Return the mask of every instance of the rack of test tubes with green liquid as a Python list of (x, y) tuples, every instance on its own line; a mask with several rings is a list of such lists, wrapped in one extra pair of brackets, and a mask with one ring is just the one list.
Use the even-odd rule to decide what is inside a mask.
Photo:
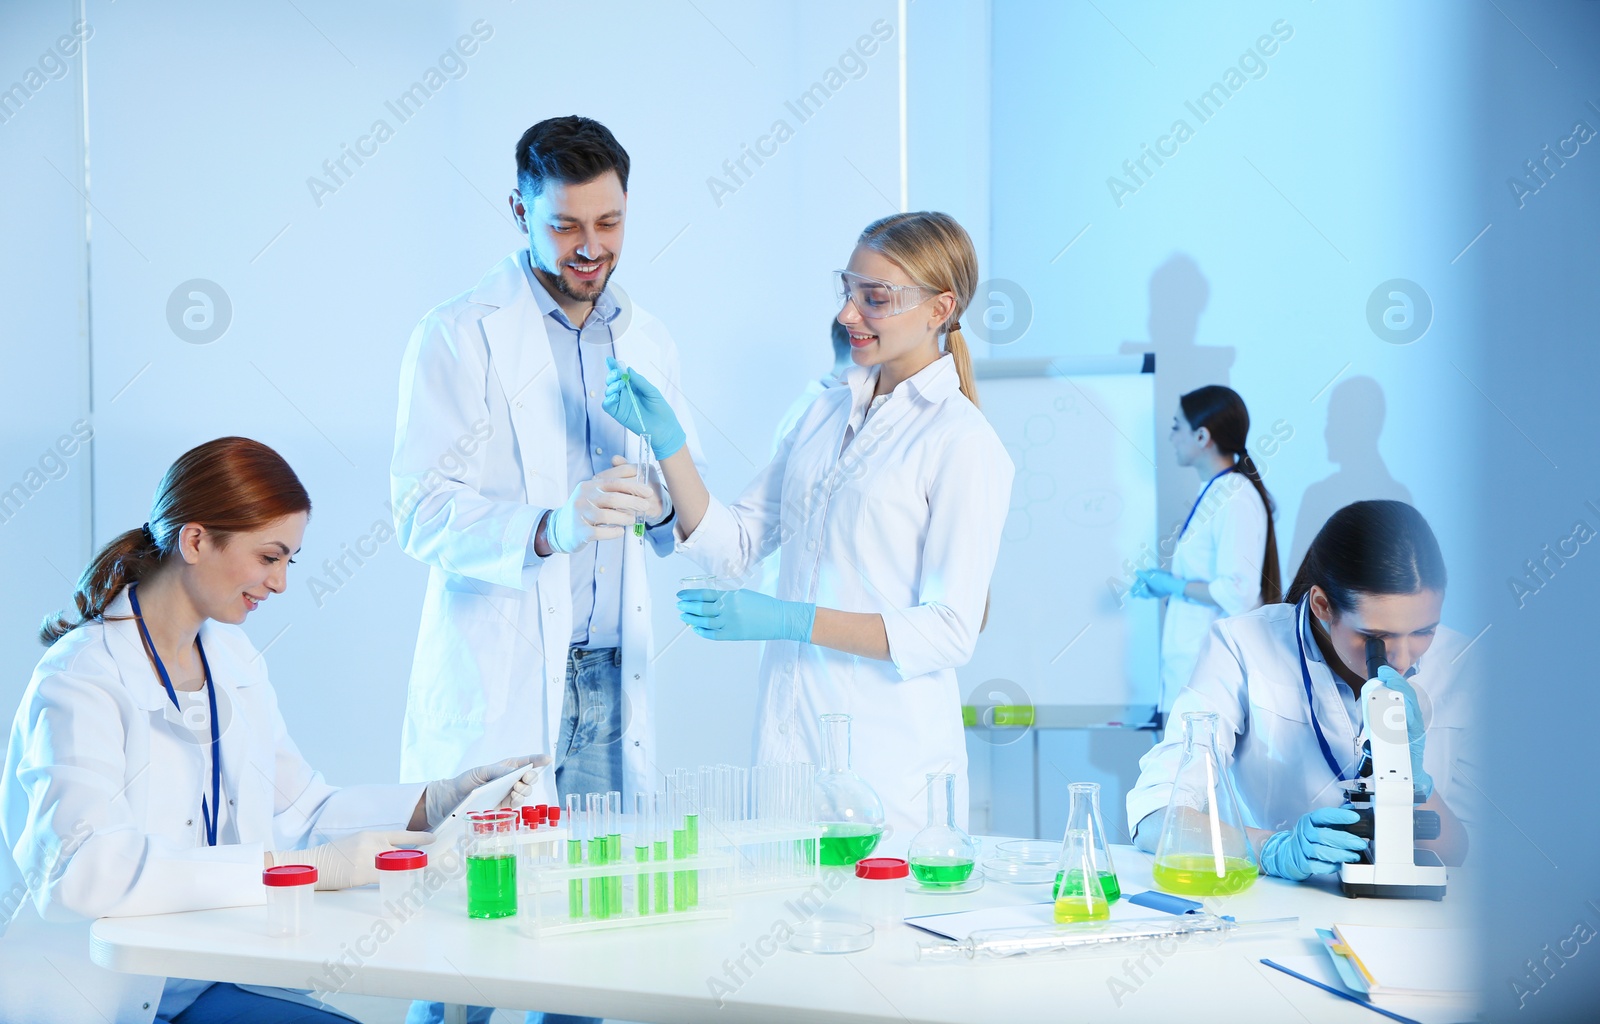
[(566, 857), (532, 863), (523, 913), (527, 930), (536, 936), (627, 926), (729, 917), (732, 895), (767, 888), (809, 885), (818, 873), (816, 844), (821, 831), (809, 821), (812, 766), (789, 764), (739, 768), (726, 765), (677, 770), (667, 777), (664, 791), (636, 794), (631, 819), (623, 817), (621, 793), (568, 794)]

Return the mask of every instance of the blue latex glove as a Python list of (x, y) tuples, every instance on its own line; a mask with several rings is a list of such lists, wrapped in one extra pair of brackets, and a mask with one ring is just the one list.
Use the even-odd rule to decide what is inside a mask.
[(1261, 865), (1266, 873), (1291, 880), (1302, 881), (1314, 875), (1334, 873), (1342, 863), (1353, 863), (1360, 859), (1359, 852), (1368, 848), (1367, 840), (1344, 831), (1320, 826), (1354, 824), (1360, 817), (1354, 810), (1335, 807), (1315, 809), (1299, 819), (1293, 829), (1274, 833), (1263, 845), (1261, 852)]
[(606, 393), (602, 403), (603, 408), (627, 429), (637, 434), (649, 434), (656, 459), (666, 459), (684, 446), (687, 436), (663, 394), (635, 369), (630, 368), (625, 375), (614, 358), (607, 357)]
[(782, 601), (754, 590), (734, 590), (692, 589), (678, 592), (678, 608), (681, 619), (703, 638), (717, 640), (762, 640), (785, 639), (809, 644), (816, 610), (816, 604)]
[[(1378, 682), (1403, 695), (1407, 721), (1407, 728), (1414, 787), (1414, 800), (1422, 803), (1432, 795), (1434, 784), (1430, 774), (1424, 770), (1425, 727), (1415, 689), (1410, 682), (1392, 667), (1385, 665), (1378, 670)], [(1372, 730), (1373, 724), (1369, 723), (1368, 730)]]
[(1136, 571), (1136, 581), (1130, 592), (1133, 596), (1157, 598), (1181, 596), (1187, 581), (1179, 578), (1170, 572), (1158, 569)]

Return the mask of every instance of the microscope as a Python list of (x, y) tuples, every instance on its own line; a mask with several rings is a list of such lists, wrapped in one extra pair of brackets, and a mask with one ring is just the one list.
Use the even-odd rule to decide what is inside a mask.
[(1446, 886), (1446, 867), (1433, 851), (1416, 849), (1415, 841), (1439, 838), (1441, 824), (1437, 812), (1415, 809), (1405, 701), (1403, 695), (1378, 681), (1378, 672), (1387, 662), (1383, 641), (1372, 637), (1366, 644), (1368, 682), (1361, 690), (1364, 762), (1356, 780), (1344, 784), (1347, 806), (1362, 816), (1360, 821), (1342, 828), (1370, 841), (1361, 861), (1340, 865), (1340, 890), (1348, 897), (1442, 900)]

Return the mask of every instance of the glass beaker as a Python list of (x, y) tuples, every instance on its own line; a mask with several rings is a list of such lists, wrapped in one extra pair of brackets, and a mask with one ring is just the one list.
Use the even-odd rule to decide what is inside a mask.
[(1183, 714), (1184, 751), (1169, 800), (1152, 871), (1155, 884), (1164, 891), (1193, 896), (1218, 896), (1239, 893), (1253, 884), (1259, 873), (1258, 862), (1250, 845), (1230, 774), (1221, 763), (1216, 747), (1217, 714), (1208, 712), (1190, 712)]
[(517, 911), (516, 850), (512, 832), (518, 813), (510, 810), (494, 810), (468, 813), (471, 836), (466, 858), (467, 911), (470, 918), (489, 919), (513, 916)]
[(1092, 840), (1086, 829), (1067, 829), (1061, 867), (1062, 881), (1054, 902), (1054, 920), (1058, 923), (1072, 923), (1109, 919), (1110, 903), (1102, 886)]
[[(1115, 903), (1120, 897), (1120, 885), (1109, 851), (1099, 807), (1099, 783), (1071, 783), (1069, 787), (1069, 814), (1066, 827), (1068, 836), (1074, 829), (1088, 833), (1090, 852), (1101, 888), (1108, 903)], [(1073, 873), (1078, 866), (1069, 859), (1069, 842), (1065, 834), (1053, 890), (1052, 898), (1059, 897), (1063, 891), (1071, 893), (1082, 889), (1082, 875)]]
[(910, 871), (923, 887), (946, 889), (964, 884), (972, 874), (976, 858), (976, 848), (972, 838), (955, 824), (954, 775), (950, 773), (930, 773), (926, 775), (928, 816), (926, 827), (913, 838), (909, 850)]
[(816, 821), (821, 828), (820, 853), (821, 864), (831, 866), (851, 866), (870, 854), (882, 838), (886, 814), (875, 790), (850, 768), (851, 716), (843, 714), (825, 714), (820, 716), (826, 767), (815, 775)]

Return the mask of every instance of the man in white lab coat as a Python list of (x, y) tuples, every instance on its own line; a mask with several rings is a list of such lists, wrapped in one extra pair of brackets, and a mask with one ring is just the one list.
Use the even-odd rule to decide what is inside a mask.
[[(560, 116), (532, 126), (517, 145), (518, 186), (508, 199), (529, 246), (501, 260), (472, 290), (429, 311), (414, 331), (403, 358), (392, 485), (397, 531), (406, 552), (430, 566), (403, 731), (402, 779), (432, 779), (448, 766), (479, 764), (485, 751), (548, 752), (555, 762), (538, 799), (555, 803), (558, 794), (653, 789), (652, 648), (644, 547), (672, 551), (672, 510), (662, 491), (635, 484), (640, 441), (601, 409), (607, 356), (634, 367), (679, 395), (677, 349), (663, 326), (609, 282), (622, 249), (629, 157), (605, 126), (586, 118)], [(638, 511), (648, 524), (641, 539), (631, 529)], [(685, 423), (691, 447), (699, 450), (692, 425)]]

